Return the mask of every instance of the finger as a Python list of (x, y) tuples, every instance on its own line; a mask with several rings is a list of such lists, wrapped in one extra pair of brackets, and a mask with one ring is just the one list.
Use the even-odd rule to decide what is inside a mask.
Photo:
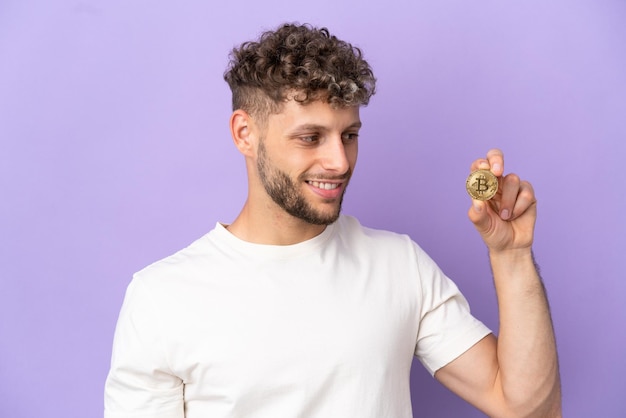
[(526, 181), (521, 181), (518, 195), (515, 204), (513, 208), (511, 219), (514, 219), (522, 215), (530, 207), (536, 203), (536, 199), (532, 185)]
[(509, 174), (502, 178), (500, 186), (502, 190), (499, 207), (499, 215), (504, 220), (510, 219), (512, 215), (520, 189), (520, 178), (515, 174)]
[(494, 148), (487, 152), (487, 160), (492, 173), (498, 177), (502, 176), (504, 169), (504, 157), (503, 152), (499, 149)]
[(490, 170), (493, 174), (499, 177), (503, 174), (504, 170), (504, 159), (503, 152), (499, 149), (493, 148), (495, 149), (490, 149), (487, 153), (487, 157), (475, 160), (470, 167), (470, 171), (474, 171), (480, 169)]
[(470, 172), (472, 172), (480, 169), (484, 170), (488, 170), (491, 168), (488, 160), (484, 158), (480, 158), (482, 159), (478, 159), (473, 162), (470, 168)]
[(491, 227), (491, 219), (488, 213), (488, 206), (486, 202), (472, 199), (472, 205), (468, 211), (468, 216), (470, 220), (474, 225), (477, 230), (480, 234), (486, 234), (490, 231)]

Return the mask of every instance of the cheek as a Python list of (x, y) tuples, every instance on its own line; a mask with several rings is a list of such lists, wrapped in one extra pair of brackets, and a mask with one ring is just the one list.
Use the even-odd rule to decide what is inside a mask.
[(354, 145), (347, 148), (346, 151), (346, 156), (349, 162), (351, 167), (353, 167), (356, 165), (358, 154), (358, 144), (355, 143)]
[(308, 171), (310, 167), (309, 161), (301, 156), (293, 154), (291, 154), (287, 157), (283, 157), (276, 159), (274, 165), (273, 163), (275, 169), (280, 171), (294, 179), (302, 175)]

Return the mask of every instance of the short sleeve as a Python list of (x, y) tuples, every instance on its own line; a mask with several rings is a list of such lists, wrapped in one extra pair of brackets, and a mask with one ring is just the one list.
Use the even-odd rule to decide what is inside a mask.
[(145, 284), (135, 277), (128, 287), (115, 330), (110, 370), (105, 385), (105, 418), (184, 418), (183, 382), (173, 374), (168, 366), (162, 335), (160, 331), (158, 314)]
[(471, 315), (469, 304), (458, 288), (440, 269), (435, 263), (421, 248), (417, 247), (421, 290), (420, 321), (415, 350), (415, 354), (432, 376), (439, 369), (458, 357), (491, 332), (484, 324)]

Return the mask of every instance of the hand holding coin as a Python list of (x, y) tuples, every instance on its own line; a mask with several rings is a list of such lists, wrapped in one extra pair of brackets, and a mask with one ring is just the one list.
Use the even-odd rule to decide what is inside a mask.
[(487, 153), (486, 158), (479, 158), (473, 162), (470, 169), (471, 173), (466, 180), (466, 189), (472, 200), (472, 206), (468, 213), (470, 219), (474, 224), (491, 251), (498, 251), (525, 248), (530, 248), (533, 240), (534, 228), (536, 217), (536, 200), (533, 188), (529, 182), (521, 180), (519, 176), (513, 173), (504, 174), (504, 156), (501, 150), (493, 149)]

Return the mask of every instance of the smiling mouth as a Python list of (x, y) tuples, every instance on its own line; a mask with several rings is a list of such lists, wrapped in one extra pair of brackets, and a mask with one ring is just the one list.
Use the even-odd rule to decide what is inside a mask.
[(341, 183), (331, 183), (325, 182), (311, 181), (307, 181), (307, 183), (317, 188), (327, 190), (331, 190), (335, 189), (339, 187)]

